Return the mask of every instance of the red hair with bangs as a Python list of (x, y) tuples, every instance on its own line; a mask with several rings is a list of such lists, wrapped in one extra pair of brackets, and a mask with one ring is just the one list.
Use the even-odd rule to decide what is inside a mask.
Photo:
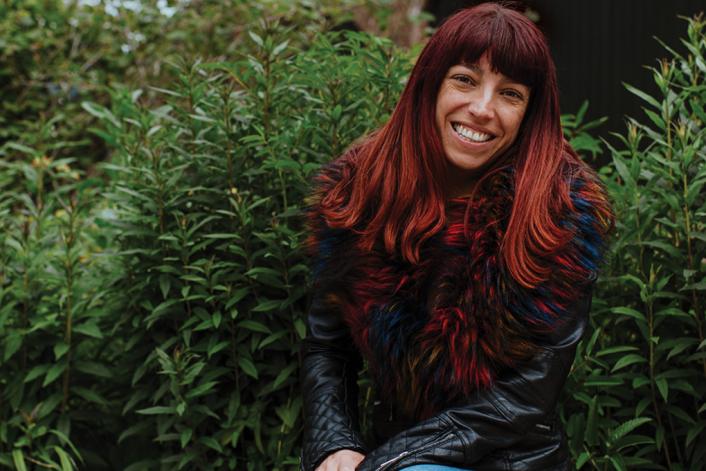
[[(485, 3), (461, 11), (448, 18), (430, 39), (418, 59), (399, 101), (388, 122), (342, 157), (353, 160), (354, 170), (335, 183), (321, 200), (321, 212), (331, 227), (351, 229), (358, 233), (361, 249), (370, 250), (381, 240), (386, 251), (415, 265), (419, 261), (420, 245), (444, 227), (447, 173), (448, 168), (440, 136), (434, 120), (438, 92), (449, 68), (458, 64), (473, 64), (485, 53), (493, 70), (530, 87), (530, 99), (516, 141), (501, 155), (494, 156), (475, 188), (480, 188), (483, 180), (503, 166), (512, 163), (515, 168), (515, 196), (510, 218), (501, 247), (501, 256), (512, 277), (523, 286), (532, 287), (547, 278), (548, 269), (540, 260), (567, 242), (572, 234), (552, 219), (571, 204), (568, 176), (573, 172), (593, 173), (581, 161), (562, 136), (555, 67), (544, 35), (529, 19), (519, 12), (498, 4)], [(597, 200), (607, 207), (604, 196), (598, 195)]]

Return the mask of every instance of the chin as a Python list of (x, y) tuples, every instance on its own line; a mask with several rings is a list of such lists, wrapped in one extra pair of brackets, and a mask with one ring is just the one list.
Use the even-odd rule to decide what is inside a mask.
[(481, 159), (465, 160), (459, 159), (450, 161), (451, 165), (451, 169), (457, 171), (475, 173), (484, 169), (487, 168), (492, 160), (491, 158), (485, 158)]

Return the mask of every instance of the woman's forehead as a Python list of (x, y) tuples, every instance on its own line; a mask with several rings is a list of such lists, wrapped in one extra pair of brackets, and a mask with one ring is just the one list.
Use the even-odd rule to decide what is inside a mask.
[[(486, 72), (481, 63), (481, 59), (476, 60), (475, 62), (471, 62), (462, 59), (458, 64), (452, 65), (450, 69), (454, 67), (463, 67), (472, 71), (477, 74), (482, 75)], [(492, 63), (488, 61), (487, 71), (497, 74), (501, 76), (501, 81), (503, 82), (521, 84), (525, 85), (525, 82), (508, 76), (501, 71), (494, 67)]]

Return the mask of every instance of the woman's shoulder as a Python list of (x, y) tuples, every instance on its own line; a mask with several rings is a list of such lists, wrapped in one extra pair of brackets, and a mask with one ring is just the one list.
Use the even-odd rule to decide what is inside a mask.
[(346, 205), (348, 197), (348, 187), (354, 177), (361, 150), (361, 145), (353, 145), (333, 160), (322, 165), (312, 178), (311, 182), (310, 191), (305, 200), (304, 210), (310, 235), (317, 239), (325, 239), (331, 237), (335, 233), (336, 237), (340, 237), (344, 231), (340, 229), (333, 231), (329, 219), (330, 213)]
[(580, 218), (592, 215), (596, 218), (595, 223), (603, 228), (601, 232), (608, 233), (612, 226), (612, 211), (607, 192), (605, 187), (597, 173), (591, 166), (584, 162), (576, 156), (570, 159), (562, 176), (566, 183), (565, 187), (569, 194), (569, 200), (571, 204), (567, 212), (569, 217)]
[(315, 175), (313, 181), (313, 191), (327, 191), (337, 184), (338, 182), (352, 178), (359, 163), (360, 158), (366, 141), (361, 141), (353, 144), (345, 151), (340, 155), (329, 162), (323, 164)]
[(557, 251), (552, 258), (556, 265), (554, 273), (559, 274), (567, 281), (574, 283), (585, 281), (592, 281), (603, 262), (608, 243), (608, 239), (614, 223), (613, 213), (606, 190), (598, 175), (588, 164), (576, 159), (568, 166), (563, 174), (565, 191), (568, 191), (567, 203), (559, 217), (559, 225), (571, 235), (566, 244)]

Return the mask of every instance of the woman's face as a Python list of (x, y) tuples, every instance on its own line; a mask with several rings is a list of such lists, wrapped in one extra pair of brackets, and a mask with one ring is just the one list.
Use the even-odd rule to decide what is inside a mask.
[(475, 171), (504, 151), (515, 141), (529, 101), (530, 90), (527, 86), (513, 81), (504, 75), (492, 71), (485, 54), (477, 63), (451, 66), (442, 83), (437, 97), (436, 110), (436, 123), (442, 142), (447, 161), (450, 166), (448, 173), (452, 196), (459, 196), (469, 193), (473, 183)]

